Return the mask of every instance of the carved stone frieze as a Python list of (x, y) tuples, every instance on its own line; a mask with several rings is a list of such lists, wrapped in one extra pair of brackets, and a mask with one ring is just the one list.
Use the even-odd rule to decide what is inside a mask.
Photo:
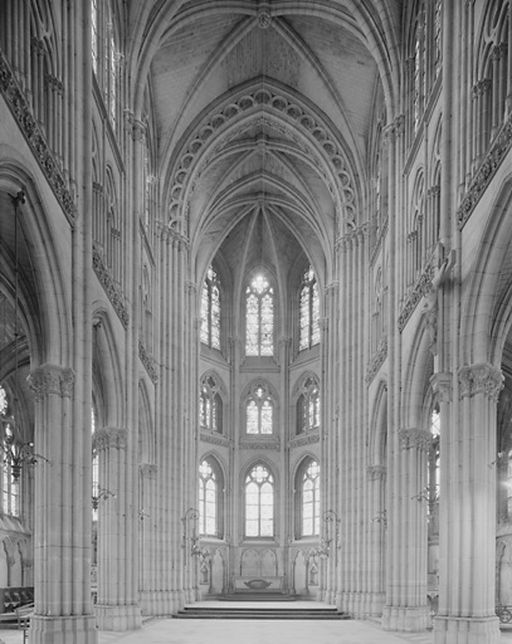
[(127, 445), (127, 433), (126, 429), (118, 428), (103, 428), (96, 431), (93, 436), (93, 449), (98, 452), (111, 448), (122, 449), (126, 449)]
[(400, 448), (404, 450), (411, 449), (411, 448), (426, 452), (431, 448), (432, 436), (429, 431), (413, 428), (409, 429), (403, 429), (399, 431), (399, 438)]
[(453, 393), (452, 380), (452, 374), (449, 372), (438, 372), (431, 375), (430, 381), (433, 391), (439, 402), (451, 402)]
[(156, 383), (158, 380), (158, 375), (156, 371), (154, 358), (148, 353), (144, 345), (139, 339), (138, 348), (139, 357), (149, 376), (153, 383)]
[(98, 249), (94, 247), (93, 250), (93, 268), (115, 311), (125, 328), (128, 326), (129, 317), (123, 294), (113, 279), (109, 270), (105, 265), (102, 257)]
[(385, 478), (386, 474), (386, 467), (383, 465), (372, 465), (367, 467), (367, 476), (370, 481), (381, 481)]
[(300, 447), (313, 444), (319, 442), (319, 434), (317, 430), (313, 432), (308, 432), (295, 437), (289, 441), (290, 448)]
[(280, 450), (280, 442), (273, 440), (266, 440), (257, 439), (253, 440), (241, 440), (239, 445), (240, 449), (253, 449)]
[(471, 397), (477, 394), (482, 393), (495, 402), (497, 401), (500, 392), (504, 385), (504, 377), (501, 370), (490, 364), (486, 363), (480, 363), (462, 367), (458, 372), (459, 382), (459, 393), (460, 399), (467, 397)]
[(76, 217), (76, 206), (72, 195), (66, 186), (64, 176), (48, 145), (45, 136), (36, 121), (30, 109), (29, 104), (16, 80), (4, 55), (0, 50), (0, 90), (6, 101), (23, 134), (34, 154), (68, 220), (72, 224)]
[(501, 162), (510, 149), (512, 144), (512, 113), (501, 129), (484, 158), (463, 198), (460, 206), (457, 211), (458, 225), (460, 230), (464, 227), (481, 196), (490, 182)]
[(420, 300), (432, 290), (432, 281), (435, 272), (433, 265), (430, 264), (420, 276), (408, 294), (404, 305), (398, 319), (398, 327), (401, 333), (405, 327), (407, 322), (416, 308)]
[(230, 440), (226, 437), (219, 434), (209, 432), (201, 431), (200, 436), (200, 441), (205, 442), (219, 446), (228, 447), (230, 444)]
[(379, 342), (377, 349), (370, 361), (367, 368), (367, 373), (365, 378), (366, 384), (370, 384), (372, 381), (387, 357), (388, 351), (388, 347), (387, 338), (382, 338)]
[(30, 372), (28, 379), (29, 385), (33, 392), (37, 401), (42, 400), (46, 395), (53, 394), (69, 398), (72, 396), (75, 376), (73, 370), (69, 368), (63, 368), (59, 366), (50, 364), (44, 364)]

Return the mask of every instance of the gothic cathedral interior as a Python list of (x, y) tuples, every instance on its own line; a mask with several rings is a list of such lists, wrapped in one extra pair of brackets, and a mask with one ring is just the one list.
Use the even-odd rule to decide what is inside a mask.
[(31, 600), (30, 644), (95, 644), (99, 629), (126, 631), (140, 628), (144, 616), (171, 615), (192, 601), (254, 593), (318, 600), (391, 631), (431, 631), (436, 644), (498, 643), (500, 610), (512, 604), (512, 0), (3, 0), (0, 9), (0, 572), (0, 614)]

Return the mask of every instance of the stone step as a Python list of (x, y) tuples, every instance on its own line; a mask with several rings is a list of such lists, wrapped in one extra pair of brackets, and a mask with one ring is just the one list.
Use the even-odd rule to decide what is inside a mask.
[(349, 615), (338, 611), (335, 607), (329, 608), (301, 608), (271, 607), (267, 606), (263, 607), (251, 606), (250, 608), (233, 606), (234, 607), (226, 607), (186, 606), (174, 615), (175, 618), (196, 619), (239, 619), (252, 620), (256, 619), (275, 620), (292, 619), (299, 620), (303, 619), (316, 620), (332, 620), (349, 619)]

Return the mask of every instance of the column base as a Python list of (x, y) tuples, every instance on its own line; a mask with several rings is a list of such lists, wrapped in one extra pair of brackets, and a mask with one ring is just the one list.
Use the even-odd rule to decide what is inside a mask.
[(501, 641), (501, 637), (499, 629), (499, 619), (495, 616), (478, 618), (476, 617), (460, 617), (438, 616), (434, 618), (434, 640), (435, 644), (450, 644), (455, 641), (458, 644), (494, 644)]
[(129, 631), (139, 629), (142, 625), (140, 608), (137, 604), (125, 605), (114, 605), (96, 604), (95, 609), (98, 628), (101, 630), (112, 631)]
[(388, 605), (383, 608), (381, 624), (384, 630), (390, 630), (408, 632), (416, 632), (426, 630), (429, 622), (429, 612), (427, 606), (409, 607), (397, 607)]
[(43, 616), (35, 614), (31, 618), (30, 623), (29, 638), (30, 644), (77, 644), (97, 644), (98, 640), (98, 632), (96, 628), (96, 619), (94, 615), (80, 616), (53, 617)]
[(383, 611), (385, 602), (385, 592), (371, 591), (366, 594), (365, 601), (365, 616), (375, 618), (379, 618), (383, 615)]

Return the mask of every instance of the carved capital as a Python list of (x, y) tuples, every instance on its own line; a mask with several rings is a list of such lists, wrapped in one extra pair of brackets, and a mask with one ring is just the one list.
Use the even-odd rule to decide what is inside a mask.
[(106, 450), (110, 448), (122, 449), (126, 449), (127, 445), (127, 433), (126, 429), (118, 428), (102, 428), (94, 433), (93, 440), (93, 448), (98, 452)]
[(155, 464), (145, 463), (140, 463), (139, 466), (139, 471), (143, 478), (154, 479), (156, 475), (157, 471), (157, 467)]
[(439, 402), (448, 402), (452, 401), (452, 374), (449, 372), (438, 372), (431, 375), (430, 381), (434, 394), (436, 395)]
[(472, 397), (477, 394), (482, 393), (496, 403), (500, 392), (504, 385), (504, 377), (500, 369), (488, 363), (479, 363), (468, 366), (465, 366), (460, 369), (458, 374), (460, 387), (459, 392), (460, 399), (467, 397)]
[(34, 370), (28, 377), (29, 386), (34, 393), (36, 401), (42, 400), (46, 395), (53, 394), (69, 398), (72, 396), (74, 383), (74, 373), (72, 369), (49, 364), (44, 364)]
[(406, 450), (413, 448), (425, 452), (429, 451), (432, 439), (430, 432), (420, 429), (413, 428), (409, 429), (403, 429), (399, 431), (399, 441), (401, 449)]
[(386, 474), (386, 467), (383, 465), (371, 465), (367, 467), (367, 476), (370, 481), (381, 481), (385, 478)]

